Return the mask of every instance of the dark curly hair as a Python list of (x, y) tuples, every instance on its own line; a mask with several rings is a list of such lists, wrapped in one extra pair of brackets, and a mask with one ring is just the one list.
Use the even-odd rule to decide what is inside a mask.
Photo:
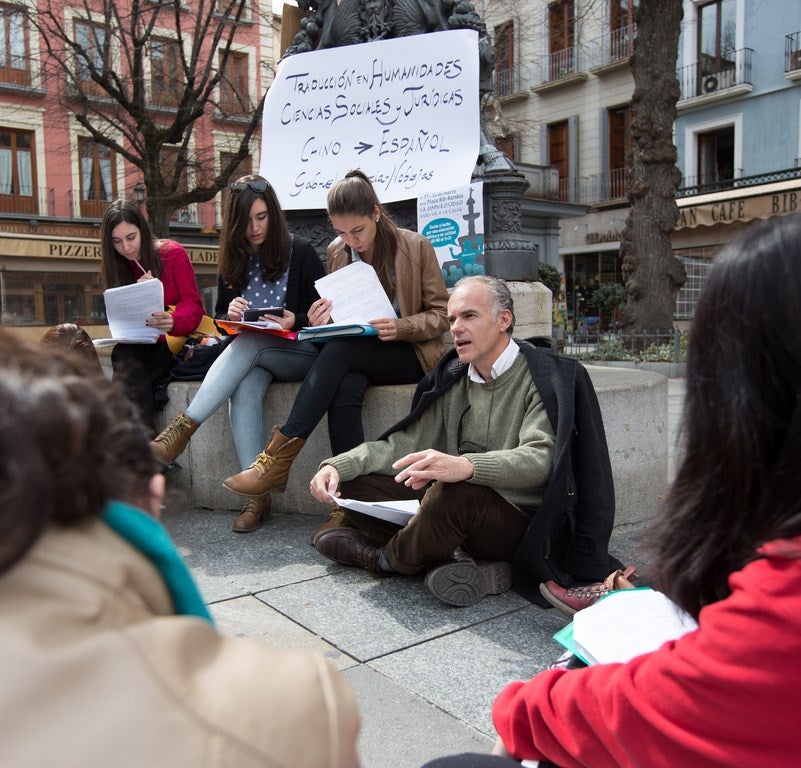
[(129, 501), (146, 497), (151, 477), (159, 470), (146, 432), (135, 409), (120, 387), (98, 372), (94, 372), (80, 357), (66, 350), (26, 345), (6, 332), (0, 331), (0, 574), (6, 571), (21, 559), (49, 525), (75, 526), (84, 520), (99, 516), (110, 499), (117, 498)]

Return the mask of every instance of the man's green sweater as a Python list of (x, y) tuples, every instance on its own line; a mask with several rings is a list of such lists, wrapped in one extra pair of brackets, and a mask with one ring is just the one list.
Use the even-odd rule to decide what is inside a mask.
[(393, 462), (410, 453), (431, 449), (454, 455), (461, 453), (474, 465), (474, 475), (468, 482), (492, 488), (511, 503), (528, 508), (539, 507), (551, 471), (555, 437), (548, 417), (522, 353), (509, 369), (496, 379), (483, 384), (470, 381), (466, 375), (406, 429), (392, 433), (384, 440), (366, 442), (351, 450), (322, 462), (336, 468), (343, 482), (367, 474), (395, 475), (399, 471), (392, 468)]

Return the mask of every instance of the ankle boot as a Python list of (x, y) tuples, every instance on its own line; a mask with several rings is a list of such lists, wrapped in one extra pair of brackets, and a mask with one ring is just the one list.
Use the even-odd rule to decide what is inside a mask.
[(156, 458), (164, 465), (170, 465), (186, 449), (191, 437), (199, 427), (200, 424), (191, 419), (182, 410), (169, 425), (151, 442), (151, 447)]
[(224, 480), (223, 485), (235, 493), (252, 496), (260, 496), (271, 491), (284, 490), (292, 463), (306, 442), (304, 438), (285, 436), (278, 427), (274, 427), (268, 444), (263, 452), (259, 454), (249, 468)]
[(263, 517), (269, 515), (271, 504), (271, 497), (268, 493), (262, 496), (246, 498), (241, 512), (235, 519), (232, 526), (233, 532), (250, 532), (256, 530), (260, 526)]

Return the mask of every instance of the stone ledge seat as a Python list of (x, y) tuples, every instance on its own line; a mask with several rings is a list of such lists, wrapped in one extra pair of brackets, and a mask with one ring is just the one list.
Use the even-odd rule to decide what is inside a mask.
[[(623, 530), (638, 527), (654, 516), (667, 485), (668, 461), (668, 386), (666, 376), (648, 371), (587, 366), (600, 403), (611, 460), (616, 496), (616, 530)], [(221, 407), (199, 429), (178, 461), (184, 469), (170, 477), (169, 485), (183, 489), (191, 506), (213, 509), (239, 510), (243, 499), (221, 486), (224, 478), (239, 471), (226, 405)], [(325, 418), (312, 434), (293, 465), (286, 490), (273, 494), (273, 511), (325, 515), (329, 509), (311, 497), (307, 486), (320, 462), (331, 455)], [(363, 418), (366, 439), (373, 439), (409, 412), (415, 385), (369, 386), (365, 398)], [(291, 408), (299, 383), (272, 382), (265, 397), (265, 409), (268, 433), (272, 425), (281, 424)], [(169, 387), (169, 402), (160, 417), (159, 430), (189, 404), (200, 382), (172, 382)]]

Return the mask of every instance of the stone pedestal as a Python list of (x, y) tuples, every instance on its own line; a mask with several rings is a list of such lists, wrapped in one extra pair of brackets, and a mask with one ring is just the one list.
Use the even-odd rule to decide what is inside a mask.
[(512, 295), (514, 302), (516, 323), (513, 335), (518, 338), (528, 338), (534, 336), (552, 338), (552, 297), (551, 292), (546, 286), (539, 282), (506, 281)]
[(538, 280), (538, 248), (531, 238), (523, 236), (522, 209), (523, 194), (529, 185), (522, 173), (510, 170), (486, 173), (483, 177), (485, 229), (484, 237), (485, 251), (485, 270), (487, 274), (507, 280), (534, 282)]

